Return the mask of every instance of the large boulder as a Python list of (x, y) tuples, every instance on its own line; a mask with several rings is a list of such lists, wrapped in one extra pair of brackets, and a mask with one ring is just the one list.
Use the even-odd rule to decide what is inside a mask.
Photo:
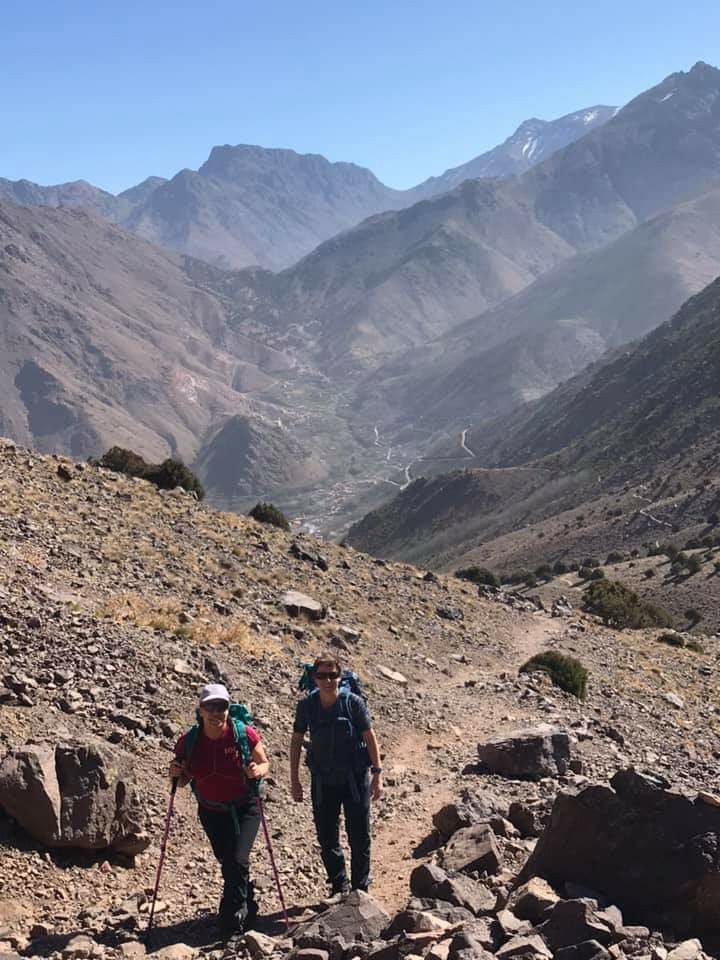
[(589, 784), (577, 792), (561, 792), (556, 798), (551, 819), (519, 877), (519, 883), (538, 875), (552, 882), (575, 881), (596, 890), (623, 909), (679, 931), (720, 932), (720, 808), (705, 801), (701, 795), (691, 795), (668, 789), (663, 781), (628, 769), (617, 772), (609, 784)]
[(48, 847), (70, 847), (86, 849), (109, 849), (132, 857), (148, 847), (150, 839), (144, 829), (146, 817), (135, 783), (132, 758), (100, 741), (68, 741), (53, 745), (45, 743), (25, 746), (8, 754), (0, 767), (0, 805), (34, 838)]
[(545, 777), (556, 777), (566, 774), (570, 759), (570, 735), (566, 730), (548, 725), (541, 725), (534, 728), (519, 731), (507, 737), (498, 737), (478, 745), (478, 754), (481, 765), (489, 772), (513, 779), (539, 780)]

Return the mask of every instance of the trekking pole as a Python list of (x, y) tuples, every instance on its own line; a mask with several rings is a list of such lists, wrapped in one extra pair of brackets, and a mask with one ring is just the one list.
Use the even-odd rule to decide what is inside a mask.
[(283, 912), (286, 934), (289, 930), (289, 919), (279, 875), (276, 864), (262, 801), (260, 794), (260, 786), (257, 779), (250, 779), (251, 789), (255, 796), (271, 865), (279, 898)]
[(167, 811), (163, 835), (161, 842), (160, 856), (157, 869), (152, 901), (148, 924), (145, 935), (146, 947), (150, 947), (150, 937), (152, 929), (157, 898), (159, 888), (161, 873), (165, 858), (167, 845), (173, 813), (174, 800), (178, 784), (178, 778), (173, 778)]

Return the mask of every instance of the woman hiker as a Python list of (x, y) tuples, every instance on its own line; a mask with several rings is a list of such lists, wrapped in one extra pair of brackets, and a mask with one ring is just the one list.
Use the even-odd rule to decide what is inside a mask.
[(250, 853), (260, 825), (260, 814), (256, 800), (256, 784), (249, 783), (267, 775), (269, 763), (258, 733), (252, 726), (240, 724), (247, 742), (243, 746), (249, 762), (243, 765), (243, 753), (229, 716), (230, 696), (225, 685), (210, 683), (201, 689), (197, 711), (199, 729), (183, 734), (175, 746), (175, 759), (170, 763), (169, 774), (171, 779), (177, 778), (181, 787), (191, 782), (198, 802), (198, 814), (215, 856), (220, 863), (224, 884), (218, 917), (221, 933), (226, 936), (245, 930), (253, 923), (257, 909), (249, 879), (249, 863)]
[[(291, 787), (293, 800), (303, 802), (303, 790), (299, 775), (299, 764), (304, 735), (309, 729), (310, 743), (306, 760), (311, 773), (311, 793), (314, 822), (331, 893), (330, 900), (338, 900), (352, 888), (367, 891), (370, 880), (370, 800), (380, 799), (382, 787), (379, 747), (365, 702), (360, 696), (339, 689), (342, 672), (340, 662), (334, 654), (322, 654), (314, 661), (313, 672), (316, 688), (297, 704), (290, 754)], [(347, 877), (345, 861), (339, 838), (340, 808), (344, 808), (345, 822), (351, 853), (350, 882)]]

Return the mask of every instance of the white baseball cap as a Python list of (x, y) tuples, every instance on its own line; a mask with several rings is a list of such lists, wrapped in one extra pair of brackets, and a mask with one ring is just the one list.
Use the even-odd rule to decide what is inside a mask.
[(231, 700), (228, 690), (223, 684), (215, 683), (210, 683), (202, 687), (199, 697), (199, 704), (202, 705), (207, 702), (221, 700), (229, 704)]

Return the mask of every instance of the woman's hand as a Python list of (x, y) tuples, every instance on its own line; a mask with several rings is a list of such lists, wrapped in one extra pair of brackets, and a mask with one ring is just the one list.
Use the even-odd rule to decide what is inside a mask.
[(257, 763), (252, 759), (249, 764), (246, 766), (245, 771), (247, 778), (253, 780), (258, 779), (264, 775), (264, 768), (267, 764), (261, 764)]
[(168, 774), (170, 779), (173, 780), (177, 779), (179, 781), (179, 785), (184, 786), (188, 779), (186, 774), (185, 763), (176, 758), (171, 761)]

